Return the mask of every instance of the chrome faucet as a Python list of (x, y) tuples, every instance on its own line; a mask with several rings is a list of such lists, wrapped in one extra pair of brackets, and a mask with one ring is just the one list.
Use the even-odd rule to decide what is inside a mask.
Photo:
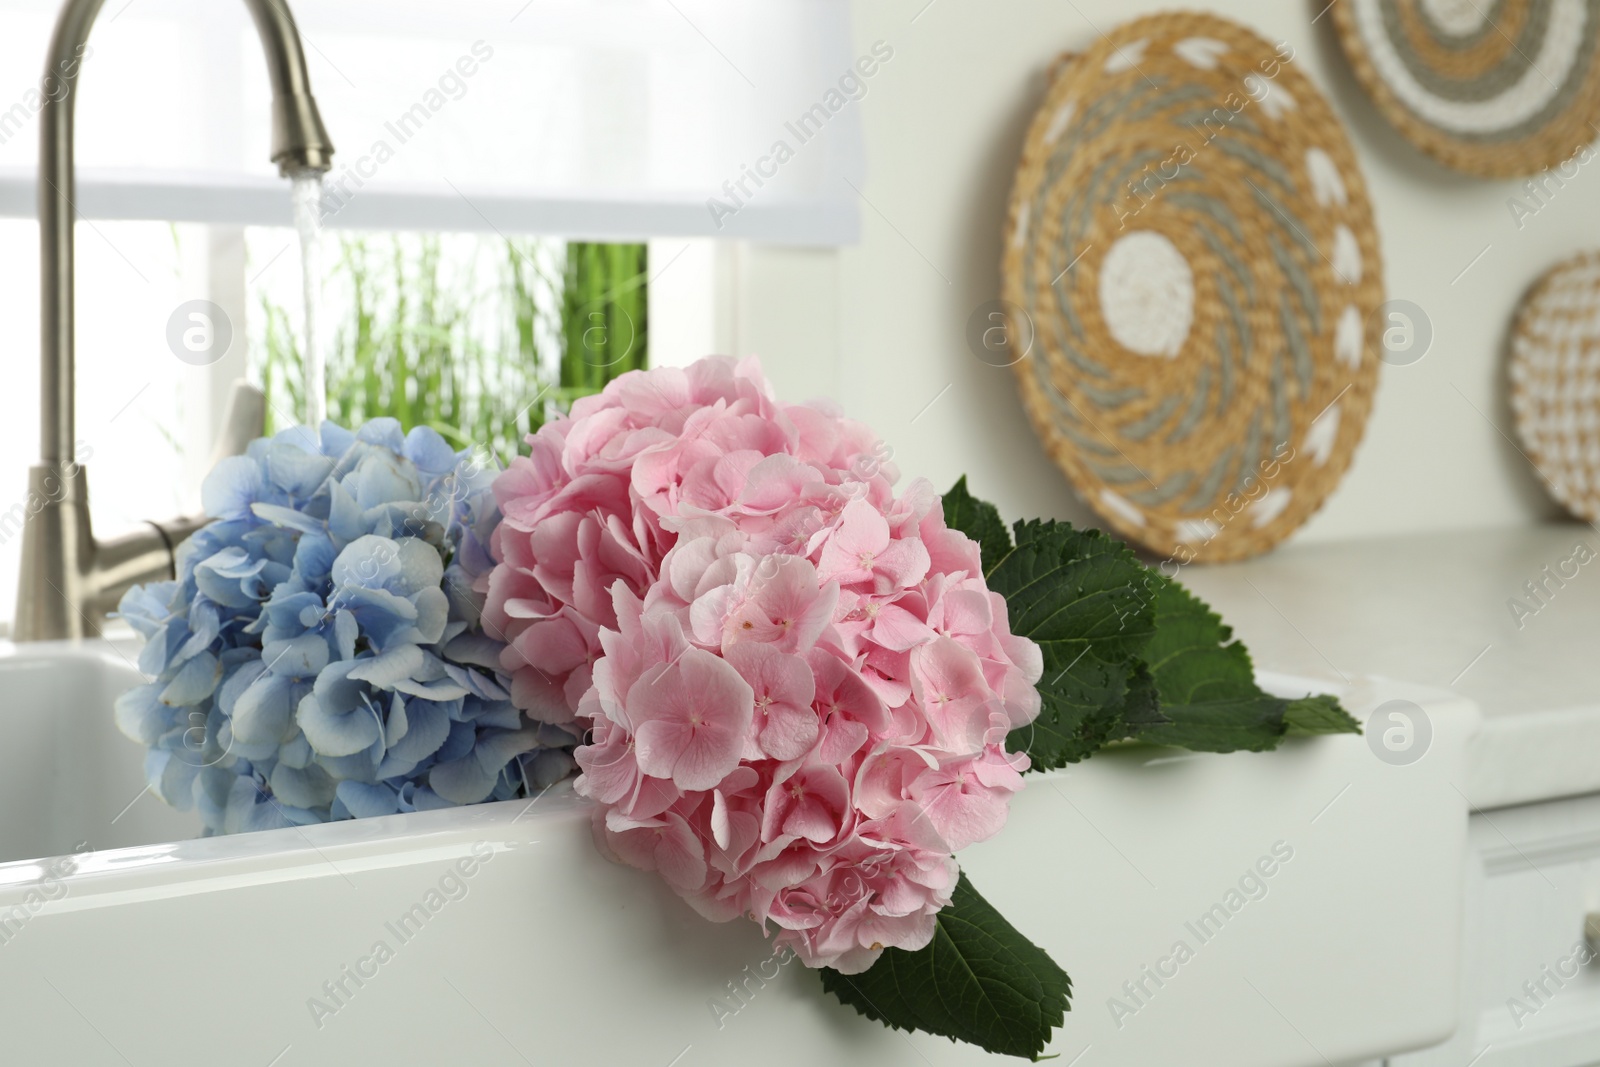
[[(21, 579), (13, 635), (18, 642), (73, 638), (98, 635), (101, 621), (131, 585), (174, 576), (176, 547), (206, 521), (202, 516), (157, 523), (113, 540), (97, 540), (92, 530), (85, 470), (75, 462), (74, 224), (76, 220), (74, 146), (76, 83), (87, 38), (105, 0), (67, 0), (57, 19), (47, 58), (46, 75), (64, 81), (66, 92), (50, 95), (42, 109), (38, 193), (41, 251), (41, 458), (29, 474), (29, 516), (24, 526)], [(272, 159), (285, 177), (330, 169), (333, 150), (312, 95), (300, 36), (285, 0), (245, 0), (265, 50), (274, 97)], [(238, 452), (260, 431), (264, 410), (259, 396), (244, 385), (234, 395), (219, 446), (221, 453)]]

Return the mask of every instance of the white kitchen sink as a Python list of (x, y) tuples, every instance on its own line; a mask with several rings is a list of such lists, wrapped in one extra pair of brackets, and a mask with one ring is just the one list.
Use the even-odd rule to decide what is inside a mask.
[[(562, 786), (535, 800), (191, 841), (195, 822), (140, 794), (142, 752), (112, 725), (111, 699), (137, 677), (111, 645), (0, 649), (0, 848), (0, 991), (4, 1062), (62, 1061), (76, 1065), (537, 1063), (542, 1064), (960, 1064), (989, 1061), (981, 1052), (937, 1038), (890, 1032), (832, 1001), (795, 961), (765, 982), (757, 977), (770, 950), (751, 923), (707, 924), (650, 875), (611, 865), (592, 847), (586, 803)], [(1380, 760), (1361, 736), (1289, 741), (1277, 754), (1212, 756), (1130, 745), (1062, 773), (1030, 777), (1002, 836), (961, 856), (975, 886), (1073, 975), (1074, 1008), (1049, 1051), (1081, 1067), (1189, 1063), (1268, 1067), (1328, 1067), (1441, 1041), (1455, 1028), (1467, 805), (1457, 788), (1476, 709), (1447, 695), (1386, 682), (1360, 682), (1340, 693), (1359, 718), (1390, 698), (1414, 701), (1432, 724), (1427, 756), (1406, 766)], [(1228, 892), (1277, 850), (1261, 891), (1230, 912)], [(1263, 680), (1282, 692), (1324, 687), (1282, 678)], [(1178, 966), (1171, 951), (1181, 939), (1193, 954)], [(1158, 985), (1145, 968), (1170, 972)]]

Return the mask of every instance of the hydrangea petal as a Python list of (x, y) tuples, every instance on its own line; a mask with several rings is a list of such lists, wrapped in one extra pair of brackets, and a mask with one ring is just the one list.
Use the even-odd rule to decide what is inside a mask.
[(295, 768), (279, 763), (273, 770), (269, 780), (273, 793), (289, 806), (305, 809), (313, 809), (330, 805), (335, 795), (336, 783), (320, 765), (312, 764), (304, 768)]
[(278, 744), (291, 737), (295, 707), (295, 685), (291, 677), (269, 671), (258, 675), (252, 683), (239, 694), (232, 710), (231, 720), (233, 737), (241, 742)]
[(161, 702), (159, 696), (163, 688), (159, 683), (134, 687), (119, 696), (114, 705), (114, 716), (118, 727), (124, 735), (147, 746), (155, 744), (158, 738), (171, 727), (173, 708)]
[(403, 736), (391, 742), (388, 747), (388, 755), (394, 759), (415, 764), (435, 754), (444, 743), (451, 731), (451, 723), (447, 714), (435, 704), (424, 700), (414, 700), (405, 705), (407, 728)]
[(209, 653), (202, 653), (185, 662), (161, 692), (160, 699), (163, 703), (177, 707), (198, 705), (212, 695), (221, 679), (221, 666), (216, 657)]
[(381, 726), (375, 713), (369, 705), (357, 703), (343, 708), (331, 705), (314, 691), (301, 700), (295, 718), (313, 750), (321, 756), (349, 756), (371, 747), (381, 736)]
[(218, 519), (239, 519), (249, 514), (250, 506), (260, 495), (262, 488), (262, 475), (258, 465), (246, 456), (227, 457), (219, 462), (202, 482), (202, 505), (206, 515)]
[(336, 790), (337, 800), (343, 804), (353, 818), (375, 817), (394, 814), (400, 811), (395, 789), (381, 783), (363, 783), (351, 781), (338, 782)]

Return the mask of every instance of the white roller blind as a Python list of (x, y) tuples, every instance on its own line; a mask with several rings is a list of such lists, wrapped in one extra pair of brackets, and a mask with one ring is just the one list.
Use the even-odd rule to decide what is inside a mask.
[[(331, 226), (496, 231), (621, 240), (677, 235), (737, 237), (781, 243), (834, 244), (855, 240), (863, 165), (858, 104), (891, 56), (853, 53), (846, 0), (303, 0), (295, 5), (316, 93), (337, 151), (328, 200)], [(89, 217), (287, 225), (288, 193), (268, 162), (269, 96), (262, 54), (243, 3), (232, 0), (106, 0), (79, 87), (80, 211)], [(0, 0), (0, 215), (31, 216), (42, 59), (56, 4), (39, 0)]]

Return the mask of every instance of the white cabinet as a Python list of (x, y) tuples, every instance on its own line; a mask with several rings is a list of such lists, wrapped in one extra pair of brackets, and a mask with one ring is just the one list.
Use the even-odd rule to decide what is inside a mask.
[(1459, 1067), (1472, 1061), (1479, 1067), (1587, 1067), (1600, 1062), (1600, 967), (1585, 936), (1586, 916), (1600, 911), (1600, 795), (1476, 813), (1471, 825), (1460, 1031), (1449, 1043), (1426, 1052), (1393, 1058), (1391, 1067)]

